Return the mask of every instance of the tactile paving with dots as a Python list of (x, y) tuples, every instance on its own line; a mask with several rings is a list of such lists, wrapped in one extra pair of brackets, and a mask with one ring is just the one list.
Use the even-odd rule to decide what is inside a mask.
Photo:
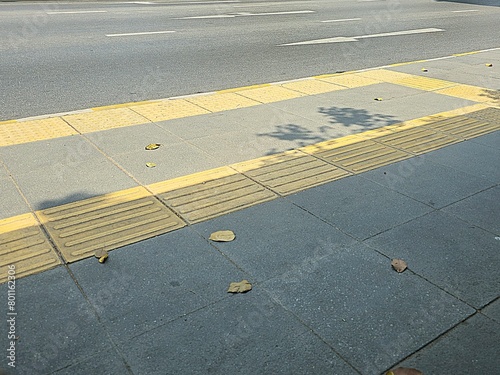
[(69, 125), (64, 120), (59, 117), (51, 118), (27, 121), (21, 121), (6, 123), (0, 125), (0, 147), (32, 142), (74, 135), (79, 133)]
[(270, 86), (262, 87), (257, 88), (240, 91), (237, 91), (237, 95), (238, 94), (256, 101), (263, 103), (268, 103), (286, 100), (301, 97), (305, 95), (296, 91), (291, 90), (275, 85)]
[(190, 102), (206, 109), (212, 112), (216, 112), (259, 105), (260, 103), (254, 100), (238, 95), (234, 93), (218, 93), (214, 94), (190, 97), (185, 99)]
[(458, 84), (453, 82), (433, 78), (416, 76), (411, 76), (413, 77), (408, 77), (396, 80), (391, 83), (417, 89), (428, 91), (433, 91), (449, 87), (455, 86)]
[(281, 85), (283, 88), (294, 90), (303, 93), (307, 95), (312, 95), (330, 92), (338, 90), (342, 90), (347, 88), (342, 86), (314, 79), (309, 79), (286, 83)]
[(203, 114), (211, 113), (211, 112), (184, 99), (173, 99), (153, 103), (128, 107), (151, 121), (161, 121), (192, 116)]
[(16, 278), (45, 271), (62, 263), (59, 257), (41, 229), (33, 214), (29, 213), (1, 220), (0, 221), (0, 270), (2, 271), (0, 275), (0, 282), (5, 282), (8, 276), (7, 269), (9, 265), (15, 267), (15, 274)]
[(380, 83), (381, 82), (374, 79), (364, 77), (357, 74), (339, 74), (339, 75), (324, 77), (318, 76), (316, 79), (324, 81), (338, 85), (344, 86), (348, 88), (353, 88), (366, 86)]
[(492, 90), (475, 86), (465, 85), (459, 85), (439, 90), (435, 91), (437, 93), (469, 100), (478, 102), (489, 103), (493, 104), (498, 105), (500, 104), (500, 91)]
[(108, 109), (63, 116), (63, 119), (80, 132), (82, 133), (86, 133), (122, 127), (142, 124), (151, 122), (148, 119), (127, 108), (116, 108), (112, 109)]
[(374, 70), (370, 70), (358, 73), (356, 73), (358, 76), (373, 79), (384, 82), (394, 83), (400, 80), (416, 77), (414, 75), (383, 69), (376, 69)]
[(297, 151), (291, 151), (246, 162), (239, 163), (231, 165), (231, 167), (281, 195), (286, 195), (331, 181), (350, 175), (352, 174), (348, 172), (307, 154)]
[(71, 262), (91, 256), (99, 249), (110, 250), (162, 234), (185, 226), (184, 222), (142, 187), (138, 187), (39, 211), (35, 212), (67, 262)]

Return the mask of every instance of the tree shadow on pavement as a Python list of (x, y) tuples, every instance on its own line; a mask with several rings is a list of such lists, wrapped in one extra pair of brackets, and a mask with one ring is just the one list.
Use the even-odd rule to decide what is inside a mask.
[(325, 141), (344, 136), (397, 123), (402, 121), (393, 116), (376, 113), (371, 113), (366, 110), (347, 107), (333, 107), (322, 107), (318, 108), (318, 112), (324, 115), (328, 119), (329, 125), (320, 125), (316, 128), (310, 128), (295, 124), (290, 123), (277, 125), (274, 131), (263, 133), (258, 133), (258, 137), (266, 137), (274, 139), (279, 142), (281, 141), (284, 147), (276, 147), (266, 152), (266, 155), (271, 155), (284, 150), (302, 147), (320, 142)]
[(487, 101), (494, 105), (499, 106), (500, 106), (500, 90), (494, 90), (486, 89), (479, 95), (490, 99)]

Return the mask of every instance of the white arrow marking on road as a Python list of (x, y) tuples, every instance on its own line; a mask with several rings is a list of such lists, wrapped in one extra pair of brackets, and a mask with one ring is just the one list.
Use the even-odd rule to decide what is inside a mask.
[(330, 43), (351, 42), (355, 42), (360, 40), (358, 39), (373, 38), (380, 37), (395, 36), (417, 34), (439, 32), (445, 31), (446, 30), (435, 28), (427, 28), (423, 29), (409, 30), (404, 31), (392, 32), (376, 34), (359, 36), (351, 37), (337, 37), (321, 39), (312, 40), (300, 42), (290, 43), (278, 45), (279, 46), (292, 46), (299, 45), (322, 44)]
[(315, 12), (311, 10), (301, 10), (299, 11), (292, 11), (276, 12), (260, 13), (238, 12), (240, 13), (230, 14), (211, 15), (203, 16), (194, 16), (175, 18), (174, 19), (182, 20), (191, 19), (199, 19), (222, 18), (232, 18), (236, 17), (255, 16), (279, 15), (293, 14), (297, 14), (313, 13)]
[(145, 35), (158, 34), (175, 33), (175, 31), (157, 31), (153, 32), (143, 32), (131, 33), (113, 34), (106, 34), (107, 37), (113, 37), (128, 36)]

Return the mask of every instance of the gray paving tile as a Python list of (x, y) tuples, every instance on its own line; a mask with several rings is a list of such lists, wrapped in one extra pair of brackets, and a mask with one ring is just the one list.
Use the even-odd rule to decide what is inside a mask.
[[(113, 160), (142, 184), (149, 184), (206, 170), (226, 165), (212, 157), (205, 152), (192, 145), (185, 143), (176, 144), (163, 146), (156, 150), (147, 151), (143, 149), (138, 151), (113, 156)], [(153, 168), (148, 168), (145, 164), (151, 162), (157, 165)]]
[(16, 305), (18, 313), (16, 317), (16, 326), (19, 339), (17, 343), (17, 359), (16, 374), (48, 374), (54, 371), (71, 365), (100, 351), (109, 351), (111, 344), (104, 332), (104, 328), (98, 321), (94, 313), (64, 267), (58, 267), (43, 273), (16, 280)]
[(51, 374), (56, 375), (92, 375), (90, 374), (98, 375), (102, 374), (109, 375), (120, 375), (131, 374), (128, 370), (127, 365), (121, 358), (119, 353), (113, 347), (105, 350), (95, 353), (90, 357), (75, 364), (60, 370)]
[(113, 155), (127, 153), (142, 150), (149, 144), (154, 143), (159, 143), (166, 146), (182, 142), (182, 139), (166, 131), (160, 127), (154, 124), (146, 124), (142, 125), (131, 126), (86, 134), (86, 136), (104, 152), (109, 155)]
[(173, 232), (115, 250), (103, 266), (97, 263), (95, 259), (89, 259), (72, 264), (70, 268), (103, 322), (113, 337), (122, 341), (159, 326), (171, 320), (221, 299), (227, 297), (227, 289), (230, 282), (248, 278), (204, 240), (188, 228)]
[(494, 185), (494, 183), (484, 179), (476, 177), (449, 167), (429, 162), (425, 154), (421, 156), (409, 159), (373, 170), (366, 172), (361, 175), (363, 177), (418, 200), (435, 208), (439, 208), (455, 202), (472, 195)]
[(500, 161), (500, 150), (495, 149), (472, 142), (466, 141), (452, 146), (443, 148), (426, 154), (426, 158), (431, 162), (442, 164), (472, 175), (486, 179), (495, 183), (500, 183), (500, 168), (498, 168)]
[(266, 294), (256, 288), (245, 295), (236, 295), (137, 337), (134, 341), (124, 344), (122, 349), (135, 374), (253, 374), (357, 374), (354, 370), (350, 367), (326, 345), (290, 314), (272, 302)]
[(456, 324), (475, 311), (474, 310), (411, 272), (399, 274), (390, 268), (390, 260), (361, 244), (349, 248), (335, 249), (326, 257), (309, 265), (303, 272), (295, 277), (279, 277), (261, 284), (276, 299), (308, 325), (361, 373), (368, 374), (378, 374)]
[(495, 234), (500, 236), (500, 187), (497, 186), (479, 193), (445, 208), (444, 211), (452, 214), (471, 224), (478, 226)]
[(499, 245), (492, 234), (445, 213), (436, 211), (379, 235), (366, 242), (391, 258), (400, 258), (406, 260), (411, 270), (424, 277), (455, 296), (477, 308), (480, 308), (499, 296), (500, 284), (500, 278), (497, 271), (500, 265)]
[(481, 311), (482, 313), (483, 314), (494, 320), (498, 323), (500, 324), (500, 298), (490, 304)]
[(464, 322), (433, 343), (419, 351), (411, 357), (403, 362), (401, 366), (417, 368), (425, 374), (497, 374), (500, 367), (499, 345), (500, 339), (500, 325), (480, 314), (477, 314)]
[(1, 197), (0, 202), (0, 219), (2, 219), (21, 214), (25, 213), (30, 212), (30, 209), (22, 197), (20, 193), (10, 178), (4, 178), (0, 177), (0, 193)]
[(42, 209), (112, 192), (137, 186), (136, 182), (103, 156), (100, 157), (67, 163), (53, 164), (48, 167), (40, 167), (33, 169), (28, 169), (25, 173), (13, 175), (20, 188), (34, 209)]
[(432, 208), (358, 176), (352, 176), (347, 178), (313, 188), (290, 196), (290, 200), (299, 206), (330, 223), (345, 232), (359, 239), (365, 239), (400, 224), (430, 212)]
[(342, 247), (354, 243), (353, 239), (297, 207), (282, 199), (278, 199), (243, 210), (219, 217), (212, 220), (194, 225), (193, 228), (207, 239), (213, 231), (231, 229), (236, 235), (236, 239), (231, 242), (214, 244), (218, 249), (251, 275), (256, 280), (261, 281), (292, 271), (313, 259), (320, 258), (327, 254), (331, 248)]
[(500, 131), (497, 131), (483, 136), (471, 139), (470, 142), (477, 143), (481, 144), (482, 145), (491, 147), (500, 150)]

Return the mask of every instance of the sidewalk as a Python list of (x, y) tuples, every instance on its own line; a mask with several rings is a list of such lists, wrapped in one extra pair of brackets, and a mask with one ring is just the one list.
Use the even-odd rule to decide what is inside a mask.
[[(500, 186), (500, 48), (436, 60), (401, 64), (364, 71), (329, 75), (166, 100), (124, 104), (38, 118), (0, 122), (0, 279), (5, 300), (16, 300), (3, 311), (11, 321), (2, 336), (7, 353), (14, 352), (15, 368), (8, 367), (13, 358), (3, 358), (0, 368), (18, 374), (379, 374), (398, 366), (415, 367), (427, 374), (494, 374), (500, 366)], [(228, 283), (248, 279), (254, 288), (246, 294), (227, 294)], [(208, 240), (211, 232), (232, 229), (237, 239), (225, 243)], [(405, 259), (409, 269), (399, 274), (390, 267), (392, 258)], [(108, 260), (101, 265), (93, 254), (102, 248), (110, 251)], [(8, 293), (7, 277), (15, 265), (15, 292)], [(144, 150), (151, 143), (161, 144), (157, 150)], [(9, 332), (17, 337), (12, 345)]]

